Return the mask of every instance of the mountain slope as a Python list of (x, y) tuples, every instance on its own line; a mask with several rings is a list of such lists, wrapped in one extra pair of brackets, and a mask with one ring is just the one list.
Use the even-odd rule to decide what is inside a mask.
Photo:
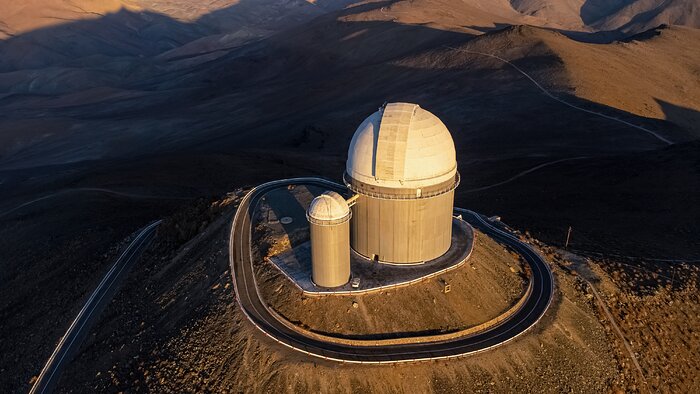
[(107, 14), (116, 12), (125, 7), (136, 10), (123, 0), (104, 0), (100, 1), (78, 0), (30, 0), (20, 1), (2, 0), (0, 4), (0, 39), (20, 35), (38, 29), (68, 23), (74, 21), (88, 19), (97, 19)]
[(626, 34), (642, 32), (663, 24), (672, 25), (680, 25), (697, 28), (700, 28), (700, 4), (695, 0), (637, 0), (626, 5), (616, 12), (602, 18), (593, 24), (593, 27), (598, 30), (619, 30)]
[(638, 33), (658, 26), (662, 24), (681, 25), (692, 27), (700, 27), (700, 4), (695, 0), (545, 0), (510, 0), (513, 8), (524, 15), (528, 15), (551, 22), (557, 22), (566, 29), (588, 31), (619, 31), (626, 34)]
[[(651, 128), (670, 139), (680, 141), (697, 136), (698, 89), (697, 71), (700, 58), (685, 49), (693, 46), (698, 37), (698, 30), (674, 27), (624, 43), (586, 44), (543, 28), (517, 27), (475, 36), (454, 25), (461, 9), (441, 14), (428, 5), (452, 0), (422, 0), (405, 9), (401, 2), (392, 7), (371, 3), (332, 13), (243, 46), (218, 52), (212, 57), (191, 53), (181, 58), (156, 55), (150, 58), (95, 56), (68, 61), (65, 67), (0, 74), (0, 87), (6, 93), (0, 104), (7, 116), (0, 121), (6, 132), (2, 137), (2, 165), (7, 168), (168, 151), (196, 149), (221, 152), (231, 148), (249, 148), (269, 144), (293, 149), (309, 129), (323, 133), (331, 150), (344, 145), (360, 115), (387, 100), (415, 100), (444, 117), (451, 129), (469, 131), (457, 134), (457, 143), (471, 150), (471, 157), (538, 155), (586, 155), (650, 149), (660, 145), (646, 133), (619, 123), (571, 109), (543, 95), (533, 83), (505, 63), (486, 56), (464, 53), (461, 48), (492, 54), (514, 62), (556, 95), (578, 105)], [(107, 17), (105, 28), (93, 21), (95, 30), (108, 31), (112, 25)], [(84, 66), (93, 61), (94, 69)]]
[(349, 0), (319, 0), (312, 2), (301, 0), (203, 0), (199, 1), (179, 0), (30, 0), (19, 1), (2, 0), (0, 4), (0, 39), (25, 33), (35, 30), (81, 20), (94, 19), (123, 10), (139, 13), (156, 13), (184, 23), (198, 23), (210, 29), (222, 31), (233, 31), (245, 26), (273, 26), (284, 27), (324, 13), (342, 8), (350, 2)]
[(700, 41), (700, 30), (678, 26), (649, 30), (650, 34), (623, 42), (618, 42), (607, 45), (578, 43), (566, 40), (552, 40), (548, 45), (559, 54), (566, 68), (574, 94), (578, 97), (647, 118), (662, 119), (672, 122), (686, 130), (689, 134), (682, 138), (700, 138), (700, 51), (686, 51)]
[[(475, 39), (471, 45), (475, 50), (502, 55), (509, 52), (515, 38), (520, 42), (539, 42), (546, 46), (559, 60), (566, 75), (567, 83), (558, 85), (549, 83), (553, 90), (647, 118), (667, 120), (685, 129), (687, 133), (683, 138), (700, 138), (700, 51), (689, 51), (700, 39), (700, 30), (677, 26), (654, 29), (626, 41), (607, 44), (596, 44), (579, 42), (552, 31), (530, 27), (513, 28)], [(539, 75), (540, 82), (548, 83), (546, 75)]]
[[(568, 226), (573, 227), (571, 248), (663, 259), (700, 259), (700, 243), (689, 242), (700, 229), (697, 218), (700, 214), (700, 141), (692, 141), (659, 150), (598, 158), (580, 159), (542, 168), (502, 186), (476, 192), (458, 188), (457, 199), (481, 212), (501, 215), (504, 221), (517, 227), (530, 230), (537, 238), (562, 246)], [(479, 171), (489, 171), (486, 165), (463, 170), (461, 176), (466, 177)]]

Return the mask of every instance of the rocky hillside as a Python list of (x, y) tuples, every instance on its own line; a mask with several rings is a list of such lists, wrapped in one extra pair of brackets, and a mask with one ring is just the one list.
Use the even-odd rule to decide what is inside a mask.
[(597, 44), (575, 41), (559, 33), (544, 29), (524, 26), (506, 29), (475, 38), (466, 48), (476, 51), (503, 55), (508, 59), (515, 60), (531, 58), (535, 53), (547, 53), (556, 59), (565, 78), (556, 80), (545, 74), (542, 65), (529, 66), (525, 69), (563, 97), (572, 96), (647, 118), (666, 120), (685, 130), (685, 134), (676, 137), (683, 140), (700, 138), (700, 51), (682, 50), (691, 47), (700, 40), (700, 30), (678, 26), (664, 26), (630, 37), (623, 41), (606, 44)]
[[(433, 8), (417, 9), (411, 15), (415, 23), (403, 22), (408, 17), (392, 7), (388, 10), (402, 16), (402, 23), (391, 21), (377, 4), (369, 4), (322, 16), (302, 26), (233, 49), (219, 50), (198, 39), (201, 27), (158, 16), (174, 35), (162, 36), (159, 30), (150, 30), (145, 14), (123, 11), (106, 17), (35, 34), (47, 34), (45, 46), (38, 46), (25, 35), (0, 43), (5, 69), (25, 68), (0, 74), (0, 106), (7, 115), (1, 118), (0, 168), (18, 168), (104, 158), (151, 154), (200, 146), (207, 151), (246, 146), (251, 132), (266, 141), (284, 143), (299, 139), (295, 132), (278, 134), (289, 127), (325, 129), (337, 147), (345, 145), (360, 115), (388, 99), (417, 100), (446, 119), (453, 130), (470, 130), (463, 147), (476, 146), (475, 139), (493, 139), (510, 130), (492, 127), (494, 120), (506, 120), (486, 116), (502, 107), (538, 122), (537, 129), (520, 134), (531, 154), (552, 154), (551, 144), (578, 149), (584, 146), (571, 143), (585, 136), (584, 151), (645, 149), (658, 145), (636, 130), (560, 107), (517, 71), (494, 58), (463, 52), (470, 49), (516, 62), (544, 86), (575, 103), (657, 129), (670, 140), (684, 140), (697, 133), (695, 112), (698, 108), (697, 55), (685, 49), (697, 40), (697, 30), (672, 27), (651, 38), (638, 37), (625, 43), (598, 45), (581, 43), (553, 31), (535, 28), (510, 28), (478, 36), (446, 28), (452, 17), (439, 18), (430, 23), (418, 22), (434, 16)], [(557, 120), (536, 114), (551, 105), (588, 121), (587, 132), (609, 131), (591, 139), (578, 131), (541, 135), (541, 129), (562, 129)], [(137, 36), (119, 26), (120, 17), (146, 30)], [(78, 45), (57, 50), (66, 42), (80, 31), (86, 38)], [(151, 39), (145, 48), (130, 44), (147, 33)], [(611, 133), (625, 142), (619, 145), (601, 144)], [(20, 49), (28, 45), (43, 48), (29, 53)], [(212, 50), (201, 54), (195, 44)], [(499, 148), (504, 155), (511, 155), (510, 149)], [(356, 108), (351, 118), (345, 108)], [(299, 95), (300, 88), (314, 95)], [(175, 43), (190, 42), (173, 50)], [(113, 38), (127, 34), (128, 41)], [(518, 121), (519, 128), (530, 124)]]
[[(462, 178), (455, 205), (495, 216), (554, 245), (561, 245), (567, 228), (573, 226), (572, 247), (595, 252), (663, 259), (698, 257), (698, 143), (700, 92), (696, 1), (496, 1), (456, 0), (370, 1), (351, 4), (341, 1), (245, 0), (4, 1), (0, 1), (0, 180), (0, 316), (3, 322), (0, 387), (23, 392), (117, 253), (119, 242), (151, 220), (167, 217), (196, 197), (215, 195), (285, 177), (315, 175), (340, 180), (350, 139), (357, 125), (385, 101), (415, 101), (441, 118), (453, 134)], [(609, 346), (614, 339), (582, 283), (562, 270), (561, 301), (543, 330), (515, 345), (505, 356), (480, 356), (462, 364), (398, 368), (389, 382), (385, 369), (358, 369), (316, 364), (273, 350), (238, 313), (227, 275), (226, 226), (221, 223), (216, 240), (186, 259), (180, 245), (209, 222), (197, 216), (186, 226), (159, 239), (112, 306), (66, 376), (64, 391), (150, 390), (159, 392), (247, 390), (408, 391), (444, 391), (455, 385), (469, 390), (535, 392), (583, 387), (595, 392), (639, 388), (621, 346)], [(625, 295), (614, 311), (622, 318), (639, 305), (624, 331), (645, 347), (656, 335), (635, 329), (653, 314), (650, 330), (674, 332), (664, 314), (663, 303), (698, 303), (691, 291), (644, 300)], [(696, 382), (664, 383), (665, 376), (693, 375), (693, 354), (679, 352), (679, 357), (644, 357), (650, 383), (660, 390), (698, 392)], [(679, 335), (658, 337), (661, 350), (695, 346), (686, 325), (677, 325)], [(674, 142), (671, 146), (631, 123)], [(688, 24), (657, 29), (659, 22)], [(674, 306), (668, 313), (692, 319)]]
[(510, 0), (513, 8), (525, 15), (529, 15), (551, 21), (558, 21), (571, 30), (606, 31), (620, 30), (625, 33), (638, 33), (664, 24), (683, 25), (693, 27), (700, 27), (700, 7), (696, 1), (692, 0), (565, 0), (558, 1), (545, 0)]

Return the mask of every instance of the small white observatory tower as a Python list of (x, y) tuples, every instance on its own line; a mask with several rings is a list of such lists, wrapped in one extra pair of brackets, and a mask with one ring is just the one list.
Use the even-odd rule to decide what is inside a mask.
[(350, 221), (352, 214), (347, 202), (339, 193), (328, 191), (315, 198), (311, 203), (307, 211), (307, 219), (310, 225), (312, 272), (312, 280), (317, 286), (326, 287), (336, 287), (346, 284), (350, 278)]

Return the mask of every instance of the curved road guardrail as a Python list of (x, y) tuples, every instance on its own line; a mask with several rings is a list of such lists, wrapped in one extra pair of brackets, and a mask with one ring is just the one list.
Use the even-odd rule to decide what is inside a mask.
[(252, 324), (273, 340), (291, 349), (322, 359), (353, 363), (384, 364), (458, 357), (484, 351), (505, 344), (527, 331), (538, 322), (550, 306), (554, 290), (554, 279), (547, 263), (534, 249), (514, 236), (491, 225), (475, 212), (458, 208), (454, 209), (468, 219), (470, 223), (494, 239), (511, 247), (527, 261), (532, 271), (532, 292), (521, 308), (499, 324), (470, 336), (456, 338), (452, 340), (372, 346), (358, 346), (324, 341), (289, 327), (281, 321), (269, 308), (260, 293), (255, 278), (251, 246), (253, 210), (258, 200), (268, 191), (278, 187), (292, 185), (312, 185), (337, 190), (345, 190), (345, 186), (320, 178), (307, 177), (273, 181), (254, 188), (241, 201), (232, 224), (229, 245), (231, 271), (237, 300), (242, 311)]

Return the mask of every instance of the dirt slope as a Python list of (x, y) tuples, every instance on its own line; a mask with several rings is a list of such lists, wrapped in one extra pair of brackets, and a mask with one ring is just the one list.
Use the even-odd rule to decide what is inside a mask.
[(486, 53), (505, 54), (507, 59), (513, 59), (516, 49), (521, 47), (519, 57), (531, 56), (536, 45), (542, 45), (561, 62), (561, 69), (565, 75), (564, 81), (552, 80), (550, 76), (530, 67), (526, 69), (564, 98), (569, 95), (647, 118), (663, 119), (674, 123), (689, 133), (685, 138), (700, 138), (700, 51), (685, 50), (700, 40), (700, 30), (678, 26), (653, 29), (622, 42), (607, 44), (595, 44), (576, 41), (558, 33), (533, 27), (512, 28), (473, 39), (468, 48)]
[(625, 33), (638, 33), (658, 26), (662, 24), (681, 25), (692, 27), (700, 27), (700, 7), (696, 1), (691, 0), (543, 0), (510, 0), (514, 9), (525, 15), (530, 15), (539, 19), (558, 23), (562, 26), (571, 30), (594, 31), (608, 31), (619, 30)]
[(561, 39), (548, 41), (548, 45), (562, 58), (575, 96), (647, 118), (665, 119), (691, 132), (694, 139), (700, 137), (700, 51), (685, 50), (681, 48), (692, 48), (695, 42), (700, 42), (700, 30), (675, 26), (668, 28), (660, 28), (626, 41), (607, 45), (585, 44)]
[[(546, 167), (499, 187), (477, 192), (457, 189), (457, 200), (482, 212), (498, 213), (508, 222), (533, 232), (539, 238), (558, 245), (563, 245), (568, 226), (572, 226), (572, 248), (662, 259), (681, 259), (700, 260), (700, 245), (692, 235), (700, 231), (700, 225), (697, 219), (700, 215), (700, 142), (695, 142), (680, 144), (659, 151), (645, 152), (601, 158), (592, 158), (569, 161)], [(486, 165), (462, 170), (463, 177), (489, 170)]]
[(587, 24), (584, 20), (586, 14), (582, 8), (583, 4), (590, 2), (585, 0), (563, 0), (559, 1), (543, 0), (511, 0), (510, 2), (514, 9), (523, 14), (551, 21), (558, 21), (563, 26), (577, 30), (587, 30)]
[(0, 39), (4, 39), (37, 29), (83, 19), (96, 19), (108, 13), (117, 11), (127, 5), (123, 0), (115, 0), (94, 1), (86, 0), (33, 0), (21, 1), (2, 0), (0, 4)]
[[(568, 391), (574, 388), (584, 392), (601, 392), (617, 385), (627, 389), (634, 381), (634, 376), (620, 374), (615, 351), (591, 303), (570, 276), (564, 276), (555, 303), (537, 329), (495, 352), (488, 352), (465, 358), (446, 361), (385, 366), (370, 366), (334, 363), (306, 357), (273, 342), (248, 322), (236, 305), (228, 264), (227, 248), (228, 226), (207, 226), (208, 235), (200, 242), (173, 248), (174, 225), (185, 228), (189, 222), (198, 224), (204, 219), (189, 211), (172, 218), (162, 230), (151, 254), (134, 271), (130, 281), (106, 313), (102, 322), (63, 378), (58, 392), (84, 392), (114, 390), (173, 392), (192, 391), (239, 392), (376, 392), (433, 393), (471, 391), (494, 391), (541, 392), (549, 390)], [(373, 319), (382, 320), (374, 311), (367, 311)]]
[(593, 25), (597, 30), (620, 30), (626, 33), (638, 33), (658, 26), (662, 24), (675, 25), (680, 25), (697, 28), (700, 27), (700, 4), (694, 0), (639, 0), (630, 2), (616, 12), (602, 18)]
[[(76, 67), (1, 74), (0, 84), (10, 91), (1, 103), (9, 117), (0, 120), (6, 130), (4, 159), (17, 166), (129, 154), (205, 144), (214, 137), (229, 139), (225, 144), (218, 138), (208, 149), (239, 145), (252, 132), (270, 142), (280, 142), (279, 132), (292, 124), (303, 129), (320, 122), (339, 144), (330, 145), (338, 148), (346, 143), (360, 114), (388, 99), (415, 100), (444, 117), (452, 130), (470, 130), (463, 147), (477, 146), (474, 139), (490, 139), (495, 150), (499, 134), (511, 132), (513, 127), (526, 127), (518, 151), (530, 150), (529, 154), (551, 154), (551, 146), (579, 149), (578, 153), (589, 154), (603, 149), (647, 149), (655, 144), (639, 131), (568, 109), (547, 98), (527, 79), (499, 61), (447, 49), (472, 40), (468, 34), (390, 22), (357, 21), (364, 13), (354, 9), (343, 13), (340, 20), (330, 15), (281, 35), (225, 53), (216, 59), (177, 68), (141, 59), (123, 61), (129, 69), (115, 74), (108, 62), (92, 72)], [(596, 45), (579, 43), (559, 34), (531, 28), (494, 32), (477, 38), (467, 47), (515, 61), (551, 91), (580, 97), (574, 101), (609, 114), (648, 124), (673, 139), (687, 139), (695, 126), (691, 111), (697, 111), (696, 56), (690, 53), (677, 59), (666, 55), (681, 52), (698, 37), (694, 29), (671, 28), (670, 37), (623, 44)], [(563, 111), (580, 120), (573, 127), (581, 130), (564, 133), (563, 120), (545, 115), (553, 111)], [(663, 103), (689, 109), (684, 116), (668, 115)], [(506, 118), (491, 115), (499, 112), (499, 108), (507, 108), (514, 116)], [(493, 125), (517, 118), (528, 118), (528, 122), (517, 121), (512, 125)], [(611, 133), (624, 144), (603, 143)], [(499, 148), (504, 155), (514, 154), (511, 148)], [(316, 93), (299, 97), (300, 89)], [(95, 90), (97, 85), (107, 85), (110, 90)], [(102, 143), (94, 144), (95, 135), (99, 135)], [(666, 119), (672, 121), (657, 123), (652, 119)]]
[(275, 23), (281, 27), (295, 20), (308, 20), (308, 16), (317, 16), (330, 11), (341, 8), (350, 2), (349, 0), (319, 0), (312, 2), (300, 0), (265, 0), (252, 2), (248, 0), (204, 0), (200, 1), (174, 0), (39, 0), (16, 1), (3, 0), (0, 4), (0, 35), (1, 39), (35, 30), (73, 21), (98, 18), (110, 13), (115, 13), (123, 9), (133, 12), (156, 13), (182, 22), (203, 24), (208, 27), (228, 31), (237, 29), (243, 26), (268, 25)]
[(301, 0), (268, 0), (264, 1), (234, 0), (192, 2), (175, 0), (125, 0), (91, 1), (78, 0), (66, 1), (52, 0), (48, 3), (38, 1), (22, 2), (0, 1), (0, 45), (0, 72), (68, 65), (78, 68), (95, 67), (110, 61), (115, 62), (111, 68), (121, 70), (141, 58), (154, 56), (186, 46), (186, 50), (174, 52), (180, 56), (231, 48), (305, 22), (346, 5), (350, 0), (334, 0), (320, 1), (314, 4)]
[[(551, 90), (579, 98), (604, 112), (605, 107), (631, 114), (637, 124), (661, 118), (671, 122), (649, 125), (681, 140), (697, 134), (698, 82), (696, 52), (684, 50), (698, 41), (697, 29), (673, 27), (652, 38), (640, 36), (630, 42), (601, 45), (585, 44), (544, 29), (523, 28), (492, 32), (474, 39), (486, 27), (524, 21), (517, 12), (508, 12), (508, 2), (481, 4), (461, 2), (453, 7), (452, 0), (424, 0), (389, 4), (370, 3), (327, 14), (302, 25), (240, 47), (244, 43), (269, 33), (265, 28), (219, 33), (209, 25), (185, 22), (158, 13), (123, 10), (103, 17), (41, 30), (0, 42), (0, 99), (6, 117), (0, 118), (5, 133), (1, 160), (14, 167), (147, 153), (169, 145), (169, 149), (203, 143), (224, 133), (233, 137), (264, 128), (284, 129), (287, 123), (351, 124), (347, 117), (332, 113), (346, 108), (371, 108), (389, 98), (419, 100), (447, 118), (452, 129), (472, 129), (477, 139), (493, 132), (484, 112), (501, 105), (523, 117), (532, 117), (531, 121), (547, 123), (554, 121), (537, 113), (550, 103), (523, 76), (496, 60), (445, 50), (445, 46), (455, 47), (472, 40), (468, 47), (515, 61)], [(561, 144), (529, 130), (522, 136), (537, 143), (527, 150)], [(624, 146), (645, 149), (650, 147), (636, 140), (635, 133), (622, 127)], [(587, 129), (619, 126), (593, 118)], [(296, 97), (300, 88), (315, 92), (311, 97)], [(333, 134), (345, 139), (351, 131), (350, 126)], [(225, 132), (222, 125), (230, 115), (232, 128)], [(433, 55), (432, 63), (412, 66)], [(539, 129), (562, 128), (557, 125), (539, 125)], [(189, 10), (179, 2), (172, 9)], [(571, 114), (589, 120), (591, 116)]]
[[(273, 266), (269, 263), (260, 264), (256, 270), (261, 292), (271, 307), (288, 320), (315, 332), (348, 337), (387, 338), (407, 336), (411, 334), (435, 334), (452, 332), (469, 328), (495, 318), (517, 303), (524, 294), (526, 285), (524, 280), (523, 263), (506, 249), (480, 232), (476, 232), (476, 237), (473, 254), (465, 265), (441, 276), (412, 286), (356, 296), (341, 296), (307, 297)], [(452, 291), (444, 294), (440, 280), (444, 280), (451, 285)]]

